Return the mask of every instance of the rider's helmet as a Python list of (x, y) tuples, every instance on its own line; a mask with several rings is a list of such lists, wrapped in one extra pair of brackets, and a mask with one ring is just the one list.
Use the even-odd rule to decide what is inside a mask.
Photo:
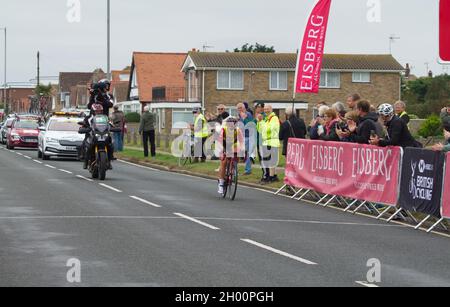
[(240, 120), (235, 117), (231, 116), (230, 116), (228, 117), (223, 121), (226, 123), (232, 123), (237, 124), (239, 121)]
[(392, 105), (387, 103), (379, 106), (378, 110), (378, 114), (382, 116), (386, 117), (394, 115), (394, 109)]
[(103, 106), (100, 104), (97, 103), (92, 106), (92, 113), (95, 115), (102, 115), (103, 113)]
[(110, 90), (111, 82), (107, 79), (103, 79), (98, 82), (98, 84), (103, 88), (107, 90), (105, 91), (109, 91)]

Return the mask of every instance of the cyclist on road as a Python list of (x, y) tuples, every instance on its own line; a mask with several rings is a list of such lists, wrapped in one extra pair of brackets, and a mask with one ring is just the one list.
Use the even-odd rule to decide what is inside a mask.
[[(220, 161), (219, 176), (218, 193), (223, 195), (224, 191), (225, 179), (227, 162), (230, 159), (238, 158), (240, 153), (245, 149), (245, 145), (244, 136), (242, 131), (237, 125), (239, 121), (237, 118), (230, 116), (224, 120), (221, 131), (219, 137), (219, 142), (222, 146), (220, 157), (221, 157)], [(229, 143), (232, 139), (232, 144)]]

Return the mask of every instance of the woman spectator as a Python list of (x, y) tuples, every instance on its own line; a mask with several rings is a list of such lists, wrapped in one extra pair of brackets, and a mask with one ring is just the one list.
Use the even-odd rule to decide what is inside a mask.
[(318, 116), (314, 119), (313, 119), (309, 128), (308, 129), (310, 139), (315, 140), (319, 139), (319, 135), (324, 133), (324, 113), (330, 109), (328, 106), (324, 106), (319, 107), (318, 112)]
[(344, 122), (345, 120), (345, 116), (347, 112), (346, 111), (345, 105), (341, 102), (336, 102), (336, 103), (332, 105), (332, 109), (334, 109), (337, 113), (340, 120), (340, 121)]
[(286, 117), (286, 121), (282, 124), (280, 132), (280, 138), (283, 142), (283, 148), (282, 155), (286, 156), (289, 138), (305, 139), (306, 133), (306, 127), (305, 123), (303, 119), (297, 117), (294, 109), (290, 108), (285, 110)]
[(336, 142), (340, 141), (339, 137), (337, 134), (336, 129), (337, 131), (339, 121), (337, 113), (334, 109), (330, 109), (325, 112), (324, 117), (324, 128), (322, 133), (319, 133), (319, 139), (325, 141), (336, 141)]

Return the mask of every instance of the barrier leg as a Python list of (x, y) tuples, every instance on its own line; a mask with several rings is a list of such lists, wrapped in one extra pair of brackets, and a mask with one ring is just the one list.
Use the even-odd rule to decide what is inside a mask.
[(416, 223), (418, 223), (418, 221), (413, 215), (413, 214), (408, 211), (406, 211), (407, 215)]
[(345, 212), (346, 212), (359, 201), (357, 200), (355, 200), (351, 203), (350, 203), (344, 211)]
[(287, 187), (286, 183), (285, 185), (282, 185), (284, 186), (280, 188), (275, 194), (276, 195), (277, 195), (283, 190)]
[(442, 218), (436, 222), (431, 228), (427, 230), (427, 233), (429, 233), (435, 228), (442, 222), (444, 221), (444, 218)]
[(301, 189), (294, 194), (291, 198), (291, 199), (295, 199), (304, 189), (303, 188)]
[(442, 222), (441, 221), (441, 226), (446, 230), (448, 230), (448, 227)]
[(377, 218), (377, 220), (381, 219), (381, 217), (385, 215), (385, 214), (392, 208), (388, 206)]
[(392, 221), (403, 209), (401, 208), (397, 210), (387, 221), (388, 223)]
[(334, 196), (328, 200), (323, 206), (323, 207), (327, 207), (334, 199), (336, 199), (337, 196)]
[(380, 212), (373, 203), (369, 202), (368, 202), (366, 206), (367, 209), (368, 207), (369, 212), (373, 213), (372, 212), (373, 209), (376, 212), (377, 216), (381, 213)]
[(361, 207), (365, 206), (367, 202), (365, 201), (361, 203), (352, 213), (352, 214), (356, 214), (356, 213)]
[(431, 218), (431, 215), (429, 215), (419, 223), (414, 229), (417, 230), (430, 218)]
[(328, 194), (327, 194), (321, 198), (317, 203), (316, 201), (316, 205), (318, 205), (323, 201), (330, 195)]
[(311, 190), (307, 189), (309, 190), (306, 190), (302, 196), (298, 199), (298, 201), (302, 200)]
[(348, 206), (348, 202), (344, 199), (346, 198), (340, 197), (339, 197), (336, 199), (339, 205), (346, 207)]

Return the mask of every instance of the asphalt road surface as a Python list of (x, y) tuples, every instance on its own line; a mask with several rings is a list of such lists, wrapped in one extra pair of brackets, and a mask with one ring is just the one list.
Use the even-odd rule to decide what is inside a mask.
[[(0, 146), (0, 286), (103, 286), (248, 287), (351, 286), (450, 286), (450, 238), (434, 234), (429, 234), (396, 224), (389, 224), (362, 216), (356, 216), (295, 201), (256, 189), (240, 187), (236, 202), (220, 199), (216, 193), (216, 182), (137, 166), (117, 161), (105, 182), (92, 181), (80, 162), (63, 160), (38, 161), (36, 151), (24, 150), (9, 151)], [(380, 272), (381, 282), (367, 283), (368, 259), (378, 259), (381, 264)], [(80, 261), (81, 283), (70, 283), (67, 278), (69, 258)]]

